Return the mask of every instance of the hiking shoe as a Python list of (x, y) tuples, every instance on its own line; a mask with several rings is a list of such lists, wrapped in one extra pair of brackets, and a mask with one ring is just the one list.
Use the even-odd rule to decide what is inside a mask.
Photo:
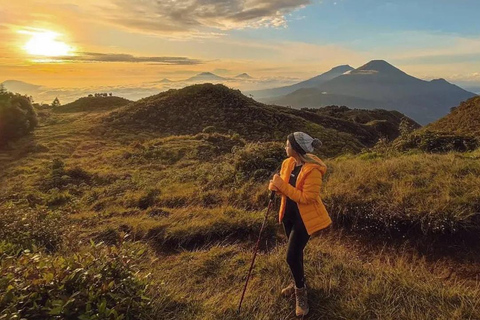
[(305, 284), (303, 288), (299, 288), (295, 287), (294, 290), (295, 290), (296, 302), (296, 316), (304, 316), (308, 314), (309, 310), (307, 295), (306, 285)]
[(289, 297), (291, 297), (295, 292), (295, 284), (292, 282), (286, 287), (281, 290), (281, 295), (288, 298)]

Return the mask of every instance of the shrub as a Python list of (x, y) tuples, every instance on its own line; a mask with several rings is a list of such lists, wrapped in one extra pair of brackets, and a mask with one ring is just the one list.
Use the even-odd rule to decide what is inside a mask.
[(237, 177), (241, 180), (253, 178), (259, 181), (267, 180), (269, 178), (273, 175), (275, 169), (279, 169), (279, 167), (286, 156), (282, 143), (276, 142), (269, 142), (265, 143), (252, 143), (248, 144), (243, 148), (234, 150), (235, 156), (234, 161), (235, 169), (237, 173)]
[(7, 142), (21, 137), (33, 131), (38, 123), (37, 116), (29, 98), (26, 96), (10, 93), (1, 88), (0, 93), (0, 146), (7, 143)]
[(17, 258), (12, 256), (3, 257), (0, 263), (0, 270), (3, 276), (0, 286), (0, 307), (1, 311), (0, 318), (51, 319), (148, 319), (150, 311), (150, 299), (144, 295), (148, 284), (134, 276), (137, 263), (131, 261), (142, 255), (143, 251), (99, 245), (94, 245), (92, 241), (92, 246), (89, 251), (65, 257), (26, 253)]
[(422, 151), (436, 153), (454, 151), (461, 152), (472, 151), (480, 146), (478, 139), (472, 136), (467, 136), (432, 132), (427, 130), (423, 132), (415, 132), (409, 135), (404, 136), (395, 143), (396, 148), (402, 151), (415, 148), (422, 150)]
[(37, 251), (37, 249), (45, 249), (50, 252), (56, 251), (62, 243), (62, 236), (65, 223), (64, 217), (51, 211), (47, 210), (21, 209), (21, 210), (9, 208), (7, 209), (0, 209), (0, 238), (9, 244), (7, 253), (13, 254), (15, 251), (24, 250)]

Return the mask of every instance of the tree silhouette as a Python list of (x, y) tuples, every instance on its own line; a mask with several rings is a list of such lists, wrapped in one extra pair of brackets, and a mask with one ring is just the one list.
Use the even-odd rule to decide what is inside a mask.
[(57, 96), (53, 101), (52, 103), (52, 107), (57, 107), (61, 106), (61, 104)]

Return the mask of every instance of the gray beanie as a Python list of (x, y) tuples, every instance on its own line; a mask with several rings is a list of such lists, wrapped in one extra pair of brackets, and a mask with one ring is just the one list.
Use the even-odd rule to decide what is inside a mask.
[[(294, 132), (293, 137), (295, 141), (298, 145), (304, 152), (299, 152), (302, 154), (306, 152), (310, 152), (309, 153), (313, 152), (314, 148), (318, 148), (322, 146), (322, 142), (318, 139), (317, 138), (313, 138), (309, 135), (303, 132)], [(289, 135), (289, 137), (292, 137), (292, 135)]]

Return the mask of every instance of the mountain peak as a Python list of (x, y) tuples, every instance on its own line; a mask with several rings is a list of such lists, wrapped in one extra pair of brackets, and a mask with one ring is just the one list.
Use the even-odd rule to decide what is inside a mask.
[(225, 78), (218, 76), (210, 72), (202, 72), (186, 80), (187, 81), (220, 81), (225, 80)]
[(434, 83), (445, 83), (449, 84), (450, 83), (443, 78), (437, 78), (439, 79), (434, 79), (429, 82)]
[(387, 61), (383, 60), (371, 60), (371, 61), (364, 65), (352, 71), (352, 73), (377, 73), (404, 74), (404, 72), (390, 64)]
[(333, 68), (329, 71), (327, 72), (335, 72), (335, 73), (339, 72), (343, 73), (349, 71), (354, 70), (354, 68), (348, 65), (340, 65)]
[(240, 74), (234, 77), (237, 78), (248, 79), (252, 79), (252, 78), (249, 74), (245, 73), (241, 73), (243, 74)]

